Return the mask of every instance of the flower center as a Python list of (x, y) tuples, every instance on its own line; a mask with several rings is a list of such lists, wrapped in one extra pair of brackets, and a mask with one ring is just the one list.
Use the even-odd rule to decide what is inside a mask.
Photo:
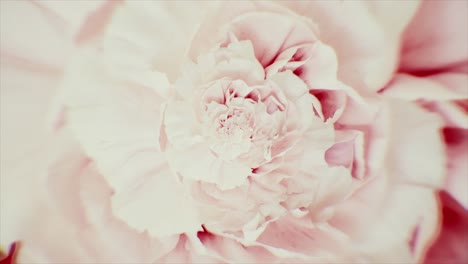
[(219, 104), (215, 102), (210, 103), (207, 108), (207, 117), (208, 121), (206, 134), (212, 143), (210, 147), (220, 158), (227, 160), (232, 160), (245, 153), (249, 152), (252, 143), (251, 139), (253, 136), (253, 116), (251, 111), (252, 105), (243, 98), (235, 98), (228, 104), (230, 105)]

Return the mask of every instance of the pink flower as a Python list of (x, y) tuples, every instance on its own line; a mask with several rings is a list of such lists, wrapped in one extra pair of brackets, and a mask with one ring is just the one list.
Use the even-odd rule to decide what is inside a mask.
[[(463, 193), (454, 182), (464, 179), (462, 159), (451, 159), (453, 154), (463, 158), (468, 152), (459, 139), (466, 113), (457, 108), (465, 105), (460, 83), (467, 74), (422, 76), (420, 65), (428, 62), (412, 48), (430, 31), (418, 25), (432, 4), (412, 2), (166, 2), (109, 1), (91, 6), (77, 4), (77, 13), (55, 2), (1, 4), (11, 14), (33, 9), (38, 21), (54, 24), (62, 19), (67, 21), (56, 58), (38, 55), (54, 47), (48, 34), (44, 46), (28, 46), (23, 38), (16, 41), (25, 47), (17, 51), (12, 27), (15, 17), (2, 18), (2, 31), (9, 34), (1, 48), (5, 63), (2, 92), (8, 91), (7, 119), (2, 117), (2, 142), (25, 138), (41, 149), (21, 159), (31, 171), (14, 170), (14, 153), (25, 154), (27, 148), (17, 143), (1, 148), (9, 163), (2, 170), (2, 181), (6, 179), (8, 191), (2, 187), (2, 231), (1, 244), (23, 240), (18, 262), (169, 263), (264, 263), (423, 262), (427, 251), (438, 234), (441, 221), (438, 190), (445, 188), (464, 204)], [(38, 99), (38, 123), (42, 124), (45, 110), (50, 110), (49, 133), (21, 129), (25, 135), (15, 134), (18, 126), (10, 119), (19, 99), (30, 99), (24, 93), (15, 98), (11, 92), (16, 83), (22, 87), (42, 84), (33, 76), (50, 77), (44, 83), (51, 91)], [(22, 62), (20, 55), (39, 63), (23, 78), (11, 67)], [(444, 63), (453, 56), (428, 48), (439, 55), (431, 64)], [(403, 37), (403, 50), (401, 58), (398, 51)], [(20, 176), (32, 185), (22, 186)], [(28, 107), (19, 107), (32, 113), (37, 111)], [(36, 226), (54, 226), (40, 230)], [(454, 57), (468, 56), (463, 52)]]

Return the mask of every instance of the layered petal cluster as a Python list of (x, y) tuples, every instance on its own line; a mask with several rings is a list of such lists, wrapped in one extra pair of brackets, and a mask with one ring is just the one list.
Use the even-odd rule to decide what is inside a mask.
[[(440, 226), (440, 203), (437, 189), (446, 188), (466, 207), (462, 190), (455, 190), (462, 173), (462, 161), (468, 152), (460, 141), (466, 115), (466, 106), (458, 80), (467, 76), (438, 75), (423, 79), (415, 73), (420, 57), (411, 50), (411, 31), (416, 20), (407, 27), (417, 10), (424, 12), (417, 2), (389, 5), (384, 3), (317, 1), (306, 2), (108, 1), (100, 5), (83, 7), (85, 18), (72, 18), (63, 57), (45, 64), (58, 65), (53, 80), (44, 85), (54, 88), (45, 105), (52, 105), (46, 152), (35, 167), (44, 172), (33, 180), (48, 189), (32, 193), (41, 199), (39, 205), (30, 203), (35, 212), (21, 218), (35, 219), (42, 211), (49, 215), (39, 223), (55, 226), (54, 232), (34, 229), (8, 234), (7, 241), (17, 234), (24, 238), (18, 257), (20, 262), (129, 263), (371, 263), (388, 262), (421, 263)], [(69, 10), (58, 3), (32, 4), (49, 18)], [(13, 51), (14, 42), (2, 43), (2, 64), (4, 50)], [(22, 77), (13, 75), (6, 79), (9, 87)], [(5, 62), (18, 64), (21, 60), (10, 54)], [(73, 242), (72, 247), (59, 242), (61, 236)], [(391, 7), (398, 20), (385, 12)], [(403, 37), (403, 59), (398, 54)], [(8, 203), (9, 212), (16, 212)], [(43, 239), (52, 241), (44, 246)], [(442, 95), (447, 101), (437, 101)]]

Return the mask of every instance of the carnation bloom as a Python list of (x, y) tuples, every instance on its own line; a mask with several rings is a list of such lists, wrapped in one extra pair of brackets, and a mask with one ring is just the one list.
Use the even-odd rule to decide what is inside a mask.
[[(236, 262), (292, 263), (380, 262), (384, 261), (421, 262), (428, 247), (437, 234), (439, 222), (437, 190), (444, 185), (446, 154), (439, 130), (445, 121), (426, 106), (402, 100), (398, 92), (398, 77), (394, 79), (399, 39), (418, 6), (412, 4), (396, 27), (390, 20), (378, 23), (363, 11), (362, 5), (314, 3), (314, 14), (299, 16), (302, 4), (257, 2), (199, 2), (195, 7), (186, 2), (111, 2), (93, 13), (80, 28), (74, 40), (76, 46), (60, 80), (51, 118), (58, 145), (46, 164), (48, 193), (55, 200), (50, 219), (77, 246), (72, 248), (53, 242), (44, 247), (38, 244), (38, 239), (54, 236), (36, 231), (28, 235), (20, 254), (20, 261), (81, 262), (231, 263)], [(339, 14), (349, 9), (369, 32), (368, 36), (346, 27)], [(332, 20), (319, 13), (321, 9), (332, 15)], [(381, 5), (373, 10), (381, 15)]]

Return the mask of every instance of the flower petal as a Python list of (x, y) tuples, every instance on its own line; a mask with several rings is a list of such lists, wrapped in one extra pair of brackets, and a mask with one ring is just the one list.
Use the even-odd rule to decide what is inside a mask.
[(396, 176), (395, 181), (426, 186), (439, 187), (443, 185), (445, 170), (445, 159), (444, 146), (441, 134), (442, 120), (436, 115), (425, 111), (414, 104), (400, 101), (394, 101), (389, 104), (390, 108), (390, 129), (388, 137), (390, 149), (387, 153), (386, 166), (389, 172), (392, 176)]
[(467, 149), (468, 145), (468, 130), (456, 128), (445, 128), (444, 133), (445, 141), (447, 145), (447, 158), (448, 176), (445, 182), (445, 190), (459, 203), (466, 209), (468, 209), (468, 190), (466, 187), (468, 184), (468, 163), (466, 162), (468, 159), (468, 153)]
[[(394, 184), (386, 180), (386, 175), (380, 175), (364, 185), (351, 197), (336, 208), (334, 217), (331, 224), (348, 234), (353, 240), (353, 247), (368, 259), (373, 262), (391, 261), (409, 263), (421, 261), (425, 251), (436, 235), (439, 221), (438, 210), (439, 210), (435, 192), (428, 188), (409, 185)], [(419, 229), (415, 237), (415, 229)]]
[(162, 102), (161, 91), (166, 89), (168, 85), (167, 79), (161, 73), (154, 73), (155, 77), (152, 88), (139, 86), (133, 83), (123, 83), (115, 80), (105, 71), (99, 59), (89, 59), (91, 55), (87, 54), (78, 58), (70, 67), (64, 79), (64, 89), (59, 101), (65, 108), (69, 127), (90, 158), (94, 159), (98, 167), (111, 186), (117, 191), (122, 190), (137, 177), (157, 167), (165, 161), (159, 145), (159, 136), (161, 120), (160, 114)]
[[(158, 70), (167, 74), (170, 80), (174, 81), (179, 73), (195, 31), (202, 20), (206, 12), (210, 10), (211, 3), (192, 3), (151, 1), (141, 2), (127, 1), (123, 4), (118, 6), (105, 34), (103, 48), (104, 53), (113, 63), (117, 72), (129, 71), (138, 76), (147, 76), (151, 71)], [(202, 8), (200, 4), (207, 5)]]
[(439, 195), (442, 205), (442, 217), (443, 221), (441, 231), (436, 241), (431, 247), (426, 255), (424, 263), (427, 264), (436, 264), (445, 262), (456, 263), (466, 263), (468, 260), (468, 253), (465, 249), (466, 245), (468, 245), (468, 234), (466, 231), (466, 227), (468, 224), (468, 214), (466, 210), (466, 207), (464, 208), (454, 200), (446, 192), (440, 192)]
[[(231, 30), (239, 40), (250, 40), (253, 44), (257, 59), (265, 68), (273, 63), (276, 57), (282, 52), (294, 46), (306, 43), (313, 43), (316, 39), (314, 33), (304, 20), (301, 24), (287, 16), (273, 13), (258, 13), (249, 13), (239, 16), (232, 21)], [(268, 29), (272, 27), (276, 28), (274, 32)]]
[(417, 100), (419, 99), (443, 101), (461, 99), (468, 99), (468, 94), (466, 94), (466, 85), (468, 82), (468, 76), (463, 74), (441, 74), (423, 78), (405, 74), (397, 74), (389, 85), (383, 92), (384, 95), (391, 97), (407, 100)]
[(195, 206), (183, 187), (172, 174), (168, 167), (154, 171), (140, 180), (140, 182), (130, 190), (124, 192), (116, 193), (112, 198), (112, 203), (113, 213), (118, 217), (122, 219), (130, 226), (141, 232), (146, 230), (151, 236), (158, 237), (163, 237), (176, 234), (196, 232), (200, 229), (201, 225), (199, 221)]
[[(113, 215), (111, 209), (111, 197), (113, 192), (103, 177), (99, 174), (94, 165), (74, 143), (70, 148), (66, 147), (59, 155), (59, 159), (52, 164), (48, 183), (51, 196), (56, 206), (54, 213), (62, 213), (65, 221), (61, 223), (67, 230), (66, 234), (70, 233), (71, 244), (67, 243), (64, 247), (71, 248), (84, 255), (74, 260), (74, 252), (57, 246), (47, 253), (50, 258), (48, 262), (81, 262), (87, 260), (97, 262), (127, 262), (131, 261), (148, 262), (165, 254), (174, 247), (177, 241), (176, 237), (166, 237), (152, 238), (146, 233), (140, 233)], [(38, 238), (47, 238), (49, 234), (43, 235)], [(55, 239), (63, 246), (60, 239)]]
[(369, 1), (350, 2), (344, 1), (288, 1), (282, 3), (298, 13), (312, 19), (318, 26), (320, 30), (319, 38), (335, 50), (339, 60), (339, 79), (360, 91), (375, 91), (379, 89), (389, 81), (397, 64), (399, 44), (399, 36), (415, 12), (418, 6), (418, 1), (404, 2), (393, 2), (385, 1), (381, 2)]
[(466, 36), (468, 21), (468, 3), (465, 1), (451, 1), (446, 3), (438, 1), (423, 1), (421, 7), (418, 11), (412, 22), (407, 28), (403, 37), (402, 58), (400, 65), (400, 71), (419, 73), (430, 71), (438, 71), (446, 69), (459, 64), (466, 64), (468, 57), (468, 40)]

